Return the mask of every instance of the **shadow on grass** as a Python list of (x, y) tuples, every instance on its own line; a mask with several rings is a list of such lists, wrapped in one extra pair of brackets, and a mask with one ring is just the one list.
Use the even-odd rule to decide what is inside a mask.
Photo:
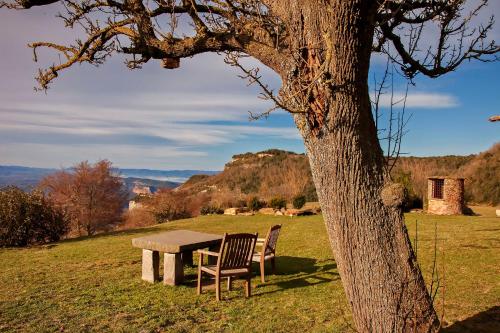
[(157, 232), (170, 231), (168, 230), (158, 229), (157, 225), (153, 226), (138, 228), (123, 230), (119, 230), (107, 232), (104, 232), (90, 236), (83, 236), (72, 238), (65, 239), (60, 241), (56, 243), (51, 243), (44, 245), (39, 246), (52, 247), (56, 246), (59, 244), (70, 243), (88, 240), (93, 239), (97, 239), (105, 237), (109, 237), (134, 235), (145, 234), (156, 231)]
[(461, 321), (456, 322), (440, 331), (442, 333), (483, 333), (500, 332), (500, 306), (495, 306), (487, 310), (479, 313), (478, 313), (473, 316)]
[(146, 234), (154, 232), (164, 232), (169, 231), (175, 229), (159, 229), (157, 224), (153, 226), (141, 227), (132, 229), (122, 230), (118, 230), (106, 232), (102, 232), (94, 235), (88, 236), (89, 235), (84, 236), (74, 237), (60, 240), (56, 242), (40, 244), (34, 244), (26, 246), (22, 246), (18, 247), (14, 246), (8, 247), (4, 247), (1, 249), (31, 249), (29, 248), (50, 249), (56, 247), (61, 244), (72, 243), (106, 237), (124, 236), (131, 235), (139, 235)]
[[(330, 271), (337, 267), (333, 259), (319, 260), (311, 258), (307, 258), (286, 256), (278, 256), (276, 259), (276, 274), (273, 278), (270, 265), (266, 262), (266, 284), (259, 283), (256, 288), (268, 286), (276, 286), (280, 289), (269, 291), (258, 290), (252, 295), (256, 296), (275, 293), (279, 292), (283, 290), (313, 286), (318, 284), (327, 283), (339, 279), (338, 273)], [(184, 285), (195, 287), (197, 282), (197, 274), (186, 274)], [(204, 274), (204, 289), (213, 289), (212, 279), (208, 280), (212, 283), (207, 283), (207, 276)], [(254, 275), (260, 277), (260, 273), (258, 264), (254, 263), (253, 268)]]
[[(301, 273), (314, 273), (325, 272), (336, 268), (337, 266), (333, 259), (317, 260), (319, 259), (287, 256), (276, 256), (276, 275), (289, 275)], [(266, 272), (270, 271), (268, 264), (266, 261)]]
[[(280, 256), (276, 258), (276, 274), (280, 279), (271, 279), (262, 286), (276, 286), (280, 289), (263, 292), (259, 292), (259, 294), (270, 294), (289, 289), (308, 287), (337, 280), (340, 278), (337, 272), (331, 271), (338, 267), (333, 259), (319, 260), (311, 258), (307, 258), (286, 256)], [(266, 267), (266, 280), (267, 278), (267, 272), (271, 272), (270, 268)]]

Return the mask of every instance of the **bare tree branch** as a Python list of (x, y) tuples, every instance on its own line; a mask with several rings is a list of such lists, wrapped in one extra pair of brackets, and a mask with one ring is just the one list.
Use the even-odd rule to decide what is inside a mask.
[[(483, 0), (474, 8), (469, 13), (465, 13), (465, 0), (385, 1), (381, 2), (377, 19), (378, 23), (373, 49), (377, 52), (388, 54), (394, 62), (399, 64), (404, 74), (410, 79), (421, 73), (430, 77), (436, 77), (453, 71), (466, 60), (477, 60), (487, 62), (499, 60), (498, 54), (500, 47), (493, 41), (486, 39), (495, 24), (492, 16), (485, 26), (471, 27), (473, 20), (488, 3), (488, 0)], [(438, 31), (438, 36), (434, 45), (429, 45), (424, 52), (422, 49), (424, 28), (433, 24)], [(396, 53), (390, 52), (389, 43), (393, 45)]]
[[(67, 27), (72, 28), (76, 24), (83, 28), (87, 36), (85, 41), (76, 40), (73, 45), (61, 45), (46, 41), (29, 44), (34, 50), (36, 60), (37, 48), (47, 47), (60, 53), (64, 62), (55, 64), (44, 70), (40, 70), (37, 79), (42, 89), (47, 89), (60, 72), (76, 63), (86, 62), (95, 65), (101, 65), (112, 53), (123, 53), (132, 56), (127, 62), (128, 68), (138, 68), (151, 59), (161, 59), (164, 68), (175, 68), (179, 66), (180, 59), (207, 52), (241, 52), (255, 57), (268, 66), (275, 69), (283, 63), (282, 55), (278, 51), (284, 40), (277, 37), (277, 33), (283, 33), (279, 21), (270, 17), (264, 6), (258, 0), (234, 1), (156, 0), (149, 2), (138, 0), (126, 0), (122, 2), (111, 0), (92, 0), (80, 1), (66, 0), (61, 2), (65, 5), (66, 13), (57, 15), (65, 21)], [(176, 35), (174, 29), (170, 32), (160, 31), (157, 18), (165, 16), (170, 18), (172, 27), (176, 28), (176, 15), (184, 15), (183, 20), (189, 20), (193, 23), (194, 35)], [(1, 6), (18, 9), (23, 9), (38, 5), (45, 5), (57, 1), (34, 1), (16, 0), (12, 3), (0, 2)]]
[[(390, 176), (393, 169), (402, 153), (401, 146), (403, 138), (408, 131), (406, 129), (408, 123), (412, 116), (406, 114), (406, 103), (408, 95), (409, 85), (407, 82), (405, 93), (403, 97), (399, 99), (396, 98), (394, 90), (395, 86), (394, 81), (394, 66), (388, 57), (384, 72), (381, 80), (378, 84), (375, 76), (374, 79), (374, 94), (371, 98), (372, 110), (374, 117), (375, 125), (380, 142), (387, 142), (386, 150), (385, 165), (387, 175)], [(387, 127), (382, 128), (381, 119), (384, 115), (384, 111), (381, 106), (381, 98), (390, 92), (390, 100), (388, 113), (388, 117), (385, 123)]]

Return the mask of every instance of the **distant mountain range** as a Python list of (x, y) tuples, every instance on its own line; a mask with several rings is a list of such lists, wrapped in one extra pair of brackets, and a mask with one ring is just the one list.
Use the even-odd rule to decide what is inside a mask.
[(122, 177), (128, 178), (129, 177), (162, 181), (166, 181), (178, 183), (183, 183), (188, 180), (191, 176), (203, 174), (204, 175), (214, 175), (219, 173), (221, 171), (194, 170), (161, 170), (139, 169), (118, 169), (118, 171)]
[[(219, 171), (195, 170), (161, 170), (139, 169), (116, 169), (116, 171), (123, 178), (126, 185), (129, 189), (133, 188), (134, 184), (138, 184), (158, 188), (174, 188), (178, 186), (194, 175), (216, 175)], [(8, 166), (0, 165), (0, 187), (12, 185), (27, 190), (34, 188), (43, 177), (55, 172), (59, 169), (47, 168), (37, 168), (21, 166)]]

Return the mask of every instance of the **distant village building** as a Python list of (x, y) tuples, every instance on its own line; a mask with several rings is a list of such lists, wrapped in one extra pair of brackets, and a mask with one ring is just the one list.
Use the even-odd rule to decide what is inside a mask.
[(140, 202), (134, 201), (136, 200), (130, 200), (128, 205), (128, 209), (131, 210), (143, 207), (143, 204)]
[(427, 212), (432, 214), (443, 215), (459, 215), (463, 214), (465, 206), (464, 199), (464, 178), (442, 177), (430, 177), (428, 180), (428, 199)]
[(131, 210), (139, 208), (144, 207), (144, 203), (141, 203), (141, 199), (150, 197), (155, 193), (157, 192), (157, 188), (153, 186), (148, 186), (143, 184), (139, 182), (135, 182), (132, 191), (133, 194), (135, 194), (135, 198), (134, 199), (129, 201), (128, 208), (130, 210)]

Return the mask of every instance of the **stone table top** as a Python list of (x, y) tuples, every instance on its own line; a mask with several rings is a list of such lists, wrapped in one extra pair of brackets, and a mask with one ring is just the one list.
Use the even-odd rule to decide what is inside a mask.
[(186, 251), (198, 249), (220, 244), (222, 237), (221, 235), (211, 234), (186, 230), (175, 230), (173, 231), (165, 232), (142, 237), (132, 239), (132, 244), (134, 247), (156, 251), (170, 253), (178, 253)]

